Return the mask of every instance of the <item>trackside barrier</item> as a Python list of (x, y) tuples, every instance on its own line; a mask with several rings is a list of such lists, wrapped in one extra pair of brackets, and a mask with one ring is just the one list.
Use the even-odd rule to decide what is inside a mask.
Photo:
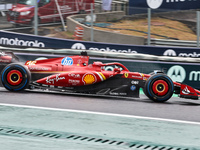
[(83, 51), (87, 51), (88, 56), (104, 57), (111, 58), (125, 59), (142, 60), (160, 61), (171, 62), (179, 62), (196, 63), (200, 63), (200, 58), (177, 57), (159, 56), (146, 54), (134, 53), (125, 53), (109, 52), (105, 52), (89, 50), (85, 50), (69, 49), (46, 49), (28, 48), (12, 48), (4, 47), (0, 46), (0, 50), (3, 51), (23, 52), (28, 53), (33, 53), (42, 54), (40, 53), (52, 54), (71, 55), (81, 55), (79, 54)]
[(178, 40), (173, 40), (159, 39), (151, 39), (151, 45), (160, 46), (170, 46), (185, 47), (197, 47), (197, 41), (192, 41)]

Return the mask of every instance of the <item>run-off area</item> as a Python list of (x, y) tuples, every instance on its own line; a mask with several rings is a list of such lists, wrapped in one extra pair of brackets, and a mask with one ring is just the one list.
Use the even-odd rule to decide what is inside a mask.
[(111, 114), (93, 112), (62, 109), (58, 109), (26, 106), (12, 105), (6, 105), (2, 104), (0, 107), (1, 112), (0, 119), (0, 149), (12, 150), (25, 149), (31, 150), (38, 149), (42, 150), (45, 149), (62, 150), (66, 148), (74, 150), (80, 149), (93, 150), (107, 149), (111, 150), (120, 149), (156, 149), (181, 150), (200, 149), (199, 139), (200, 141), (200, 124), (193, 122), (187, 122), (172, 120), (168, 120), (134, 116)]

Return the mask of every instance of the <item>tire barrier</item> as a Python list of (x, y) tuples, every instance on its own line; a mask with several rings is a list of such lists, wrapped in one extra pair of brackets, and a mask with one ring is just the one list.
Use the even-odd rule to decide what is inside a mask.
[(74, 40), (82, 41), (83, 40), (83, 36), (84, 30), (82, 27), (77, 25), (75, 29), (74, 34), (75, 39)]

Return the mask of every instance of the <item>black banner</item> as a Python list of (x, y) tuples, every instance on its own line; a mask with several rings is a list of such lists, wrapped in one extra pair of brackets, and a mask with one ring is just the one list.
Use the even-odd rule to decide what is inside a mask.
[(111, 52), (132, 53), (137, 53), (154, 55), (163, 56), (170, 56), (191, 57), (200, 57), (200, 49), (198, 48), (193, 48), (173, 47), (169, 47), (149, 46), (134, 45), (116, 44), (101, 43), (95, 42), (91, 42), (79, 41), (63, 39), (52, 38), (39, 36), (30, 35), (14, 33), (10, 32), (2, 31), (0, 31), (0, 45), (16, 47), (17, 46), (25, 47), (46, 48), (63, 49), (61, 48), (68, 49), (77, 49), (90, 50), (106, 52)]
[(199, 9), (200, 7), (200, 0), (131, 0), (133, 1), (129, 1), (129, 6), (132, 7), (140, 7), (156, 9), (173, 9), (180, 10), (195, 9)]
[(195, 9), (199, 9), (200, 7), (200, 0), (131, 0), (133, 1), (129, 1), (129, 12), (130, 14), (134, 14), (141, 13), (141, 12), (145, 13), (148, 11), (146, 10), (145, 12), (145, 9), (143, 10), (140, 8), (146, 8), (157, 9), (158, 11), (169, 10), (184, 10)]

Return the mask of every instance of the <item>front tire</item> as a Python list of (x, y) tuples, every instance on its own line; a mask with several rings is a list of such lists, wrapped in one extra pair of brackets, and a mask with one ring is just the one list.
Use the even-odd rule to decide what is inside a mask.
[(24, 89), (29, 85), (31, 77), (31, 74), (29, 70), (24, 66), (20, 64), (14, 63), (6, 66), (3, 70), (1, 74), (1, 78), (2, 84), (7, 90), (12, 91), (20, 91)]
[(143, 89), (144, 92), (147, 97), (155, 102), (164, 102), (168, 100), (172, 97), (174, 89), (174, 85), (172, 80), (166, 75), (162, 74), (156, 74), (154, 75), (153, 75), (147, 80)]

